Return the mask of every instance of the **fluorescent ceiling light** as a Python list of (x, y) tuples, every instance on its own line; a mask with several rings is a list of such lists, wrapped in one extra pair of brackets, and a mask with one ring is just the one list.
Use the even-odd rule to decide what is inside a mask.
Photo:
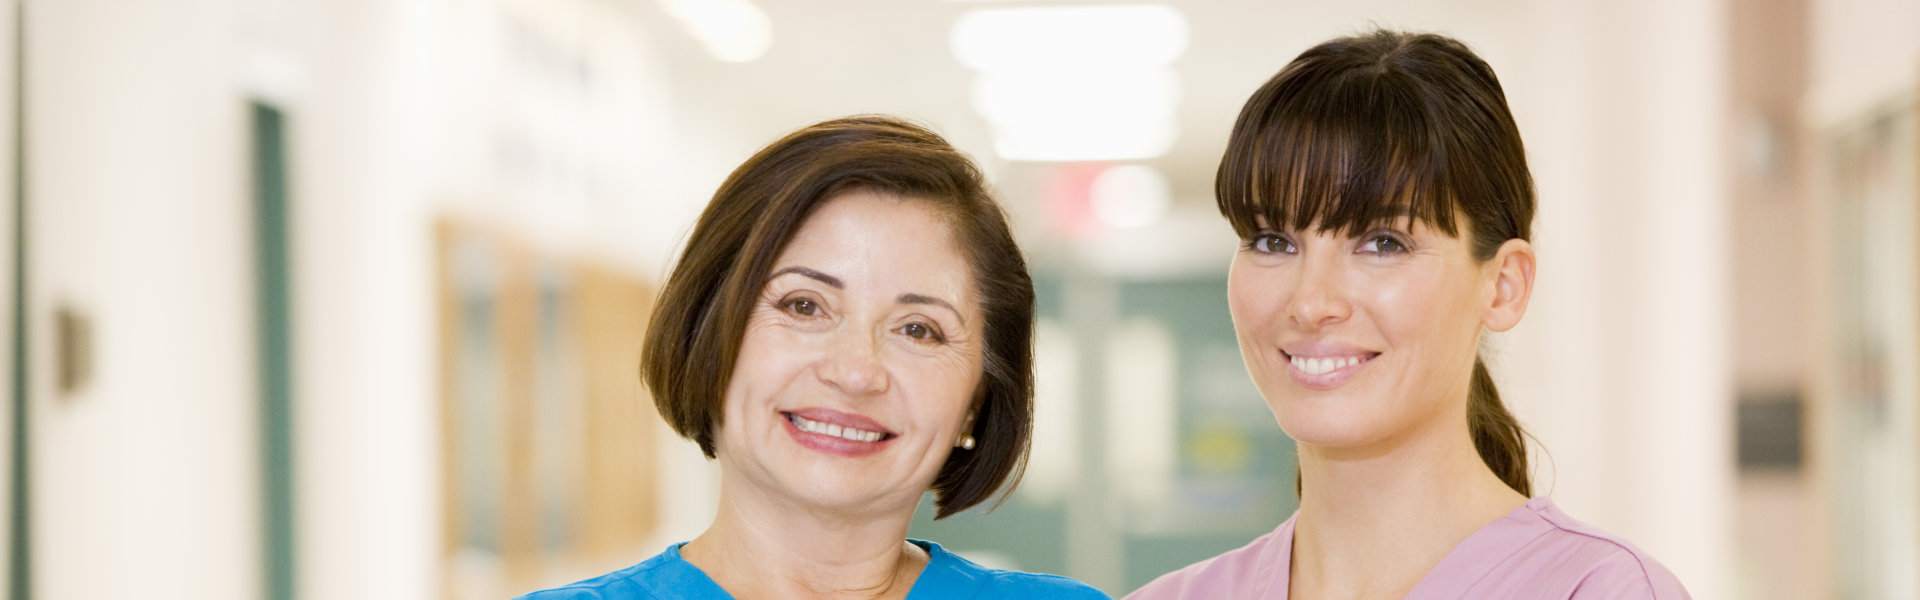
[(1053, 161), (1146, 159), (1158, 156), (1170, 149), (1176, 133), (1175, 118), (1181, 91), (1178, 75), (1168, 67), (1111, 71), (1044, 73), (1012, 73), (990, 72), (976, 75), (972, 90), (974, 108), (993, 125), (997, 153), (1008, 160)]
[(1114, 161), (1147, 159), (1165, 155), (1177, 137), (1177, 126), (1172, 118), (1152, 119), (1116, 124), (1103, 120), (1060, 118), (1029, 121), (989, 123), (994, 134), (996, 154), (1007, 160), (1045, 162), (1072, 161)]
[(962, 64), (979, 71), (996, 71), (1119, 66), (1160, 66), (1169, 65), (1183, 53), (1188, 42), (1188, 26), (1181, 12), (1163, 5), (1101, 6), (987, 9), (962, 14), (950, 34), (951, 51)]
[(716, 59), (727, 62), (749, 62), (763, 56), (770, 46), (772, 32), (770, 19), (763, 10), (746, 0), (659, 0), (662, 10), (678, 20), (691, 36), (701, 41), (708, 53)]
[(976, 75), (971, 91), (974, 109), (990, 121), (1022, 121), (1059, 118), (1107, 120), (1117, 127), (1124, 127), (1128, 121), (1170, 117), (1176, 113), (1182, 90), (1178, 74), (1168, 67), (1116, 71), (1018, 72), (1013, 73), (991, 72)]
[(1180, 11), (1158, 4), (1144, 5), (984, 9), (962, 14), (950, 34), (950, 45), (957, 60), (977, 72), (972, 89), (973, 107), (992, 124), (998, 154), (1010, 160), (1039, 161), (1129, 160), (1156, 157), (1170, 149), (1177, 134), (1175, 121), (1182, 85), (1171, 64), (1183, 53), (1188, 42), (1188, 26)]

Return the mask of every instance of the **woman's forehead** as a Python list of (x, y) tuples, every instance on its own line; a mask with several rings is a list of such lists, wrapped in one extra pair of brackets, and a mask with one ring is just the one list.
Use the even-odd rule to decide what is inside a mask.
[(831, 199), (808, 217), (776, 259), (771, 275), (792, 267), (805, 267), (837, 278), (849, 285), (910, 288), (915, 293), (936, 292), (960, 302), (972, 300), (972, 268), (946, 215), (930, 202), (881, 194), (852, 193)]
[(1245, 221), (1252, 229), (1313, 231), (1318, 232), (1337, 231), (1356, 235), (1370, 229), (1382, 227), (1411, 228), (1431, 228), (1446, 231), (1448, 225), (1459, 226), (1467, 217), (1451, 206), (1441, 208), (1450, 222), (1443, 223), (1441, 215), (1432, 209), (1425, 210), (1406, 202), (1376, 202), (1366, 206), (1340, 206), (1336, 203), (1320, 204), (1318, 210), (1306, 213), (1290, 212), (1289, 209), (1299, 210), (1292, 203), (1274, 202), (1258, 211), (1247, 211), (1243, 214), (1227, 216), (1234, 221)]

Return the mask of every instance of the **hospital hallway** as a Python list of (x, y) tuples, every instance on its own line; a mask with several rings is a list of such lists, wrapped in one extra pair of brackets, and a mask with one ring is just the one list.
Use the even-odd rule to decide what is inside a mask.
[(936, 521), (926, 500), (909, 531), (986, 566), (1068, 575), (1118, 597), (1165, 573), (1267, 534), (1297, 509), (1295, 448), (1248, 377), (1225, 298), (1237, 237), (1216, 206), (1214, 181), (1235, 117), (1250, 94), (1303, 49), (1380, 26), (1441, 33), (1464, 40), (1499, 73), (1539, 191), (1537, 288), (1520, 326), (1485, 338), (1480, 352), (1530, 440), (1535, 494), (1655, 555), (1701, 600), (1920, 599), (1920, 24), (1920, 0), (1279, 0), (0, 0), (0, 260), (8, 266), (0, 331), (10, 393), (0, 416), (1, 499), (0, 587), (10, 600), (502, 599), (626, 567), (705, 530), (717, 510), (719, 468), (662, 422), (638, 376), (639, 346), (662, 283), (715, 188), (757, 149), (811, 122), (878, 112), (924, 122), (980, 164), (1025, 250), (1038, 294), (1036, 424), (1024, 479), (1003, 505)]

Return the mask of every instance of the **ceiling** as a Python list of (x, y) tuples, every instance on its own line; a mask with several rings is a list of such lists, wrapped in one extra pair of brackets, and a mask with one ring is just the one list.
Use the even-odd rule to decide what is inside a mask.
[[(987, 122), (972, 109), (969, 93), (974, 74), (955, 60), (949, 48), (949, 33), (958, 16), (972, 10), (1028, 6), (1090, 6), (1141, 2), (1058, 2), (917, 0), (754, 0), (771, 18), (774, 41), (765, 56), (746, 64), (714, 61), (653, 2), (639, 1), (639, 10), (667, 60), (679, 103), (695, 102), (726, 115), (747, 130), (764, 132), (765, 140), (813, 121), (854, 113), (880, 112), (926, 120), (984, 163), (989, 172), (1002, 177), (1051, 165), (1009, 164), (994, 157)], [(1478, 49), (1497, 68), (1522, 31), (1526, 10), (1520, 0), (1386, 0), (1343, 2), (1254, 2), (1219, 0), (1170, 0), (1163, 3), (1183, 12), (1189, 27), (1188, 50), (1172, 65), (1184, 83), (1177, 118), (1179, 138), (1167, 155), (1141, 162), (1161, 170), (1171, 182), (1176, 208), (1203, 206), (1211, 212), (1213, 174), (1230, 127), (1246, 97), (1297, 53), (1322, 40), (1379, 26), (1435, 31), (1459, 37)], [(1033, 201), (1003, 182), (1001, 188), (1009, 204)]]

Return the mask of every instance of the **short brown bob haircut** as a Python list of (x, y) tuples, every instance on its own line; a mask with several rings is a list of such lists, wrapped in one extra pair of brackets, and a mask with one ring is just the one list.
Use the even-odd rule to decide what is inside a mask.
[(939, 519), (981, 503), (1005, 485), (1010, 492), (1024, 470), (1032, 424), (1034, 290), (1024, 257), (1016, 245), (1004, 212), (991, 196), (977, 167), (943, 138), (924, 127), (894, 117), (866, 115), (827, 121), (795, 131), (753, 155), (727, 178), (699, 218), (654, 307), (642, 350), (641, 371), (661, 415), (679, 434), (698, 443), (709, 459), (716, 456), (715, 432), (723, 419), (723, 397), (734, 369), (749, 315), (764, 287), (774, 260), (814, 210), (826, 201), (857, 189), (925, 201), (943, 213), (970, 265), (985, 317), (983, 373), (975, 393), (974, 450), (953, 450), (932, 485)]

